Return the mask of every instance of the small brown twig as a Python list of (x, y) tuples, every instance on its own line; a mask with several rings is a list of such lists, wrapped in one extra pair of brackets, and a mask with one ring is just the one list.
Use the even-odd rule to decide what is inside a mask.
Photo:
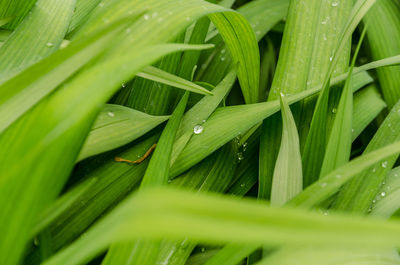
[(157, 144), (155, 143), (150, 147), (142, 157), (134, 161), (128, 160), (120, 157), (116, 157), (113, 159), (117, 162), (123, 162), (133, 164), (138, 164), (144, 161), (153, 151), (156, 148)]

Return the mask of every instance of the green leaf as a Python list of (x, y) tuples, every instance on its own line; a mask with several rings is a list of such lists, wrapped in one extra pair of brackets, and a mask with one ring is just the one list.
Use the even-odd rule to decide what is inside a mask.
[(71, 42), (68, 47), (57, 52), (25, 70), (15, 77), (0, 85), (0, 134), (9, 126), (31, 108), (57, 88), (63, 82), (90, 61), (101, 53), (110, 44), (116, 33), (127, 21), (121, 20), (77, 42)]
[[(378, 1), (375, 5), (365, 17), (364, 20), (365, 24), (368, 24), (367, 35), (367, 39), (369, 46), (369, 55), (373, 60), (377, 60), (391, 56), (400, 54), (400, 6), (394, 1)], [(377, 69), (378, 81), (379, 81), (383, 96), (389, 107), (392, 107), (400, 98), (400, 71), (400, 66)]]
[(353, 142), (360, 134), (377, 116), (386, 106), (386, 103), (382, 99), (375, 85), (371, 85), (364, 89), (363, 89), (354, 95), (354, 102), (352, 124), (353, 122), (352, 135)]
[[(172, 86), (183, 89), (193, 92), (205, 95), (213, 95), (213, 93), (202, 87), (196, 84), (184, 79), (164, 71), (151, 66), (148, 66), (138, 73), (137, 76)], [(213, 45), (209, 45), (210, 48), (214, 47)]]
[(48, 0), (38, 0), (32, 10), (23, 21), (0, 48), (0, 77), (1, 83), (25, 69), (45, 57), (56, 51), (61, 43), (68, 28), (75, 5), (75, 0), (52, 1)]
[(194, 133), (193, 131), (195, 126), (199, 125), (200, 127), (205, 122), (218, 106), (222, 100), (229, 92), (236, 78), (236, 73), (232, 70), (221, 82), (218, 86), (213, 89), (213, 96), (207, 96), (203, 98), (194, 106), (190, 110), (186, 112), (182, 120), (182, 122), (177, 133), (177, 138), (173, 148), (171, 160), (171, 164), (173, 164)]
[[(386, 177), (387, 172), (391, 169), (398, 156), (396, 154), (392, 157), (387, 157), (387, 160), (375, 163), (375, 165), (371, 168), (362, 172), (344, 187), (340, 192), (337, 199), (335, 207), (339, 209), (345, 209), (352, 211), (362, 212), (366, 213), (371, 206), (372, 202), (379, 191), (381, 183)], [(400, 117), (399, 114), (400, 102), (394, 106), (369, 143), (363, 154), (368, 154), (374, 150), (378, 149), (398, 141), (400, 136), (399, 129), (399, 121)]]
[(281, 144), (275, 167), (273, 178), (271, 194), (271, 204), (276, 205), (282, 205), (299, 193), (302, 189), (302, 179), (303, 181), (300, 149), (299, 140), (296, 125), (293, 116), (282, 93), (280, 96), (280, 103), (283, 123)]
[[(86, 230), (91, 224), (116, 205), (132, 191), (138, 187), (147, 167), (149, 159), (144, 160), (142, 163), (134, 165), (115, 162), (114, 157), (117, 156), (132, 160), (135, 160), (143, 156), (146, 152), (159, 138), (159, 134), (157, 133), (130, 147), (125, 150), (119, 150), (105, 154), (99, 158), (87, 160), (81, 163), (71, 177), (73, 179), (78, 179), (83, 181), (71, 188), (48, 208), (42, 212), (35, 228), (34, 232), (42, 229), (50, 220), (51, 224), (47, 228), (51, 231), (52, 245), (55, 252), (74, 240)], [(35, 249), (30, 251), (27, 260), (31, 261), (31, 264), (36, 264), (38, 257), (38, 251)], [(73, 194), (82, 194), (78, 197)], [(71, 201), (74, 197), (77, 200)]]
[(0, 18), (6, 18), (13, 17), (13, 22), (7, 25), (6, 25), (8, 29), (12, 29), (19, 25), (24, 18), (28, 13), (31, 8), (32, 8), (36, 1), (35, 0), (19, 1), (14, 1), (2, 0), (0, 3)]
[(361, 217), (333, 214), (326, 216), (308, 211), (298, 209), (269, 207), (262, 203), (247, 199), (237, 200), (230, 198), (225, 198), (220, 195), (205, 195), (180, 191), (173, 191), (166, 189), (158, 189), (140, 193), (128, 199), (112, 213), (87, 232), (86, 236), (79, 239), (67, 248), (50, 259), (45, 265), (55, 265), (83, 263), (106, 248), (112, 241), (120, 241), (143, 237), (155, 239), (163, 237), (174, 238), (188, 237), (209, 242), (243, 242), (259, 244), (280, 245), (315, 244), (329, 246), (357, 246), (361, 248), (388, 247), (400, 245), (397, 235), (399, 231), (398, 221), (375, 219), (370, 220)]
[(400, 168), (397, 167), (389, 172), (384, 182), (382, 182), (380, 191), (377, 195), (369, 211), (370, 214), (376, 216), (380, 216), (388, 218), (397, 212), (400, 207), (399, 201), (400, 195), (400, 181), (399, 174)]
[(230, 12), (227, 12), (219, 14), (211, 14), (210, 18), (215, 25), (217, 27), (227, 46), (233, 59), (233, 63), (237, 68), (237, 74), (246, 103), (257, 103), (259, 95), (259, 81), (260, 59), (257, 41), (254, 33), (245, 18), (241, 14)]
[(327, 145), (321, 168), (320, 178), (325, 176), (328, 173), (338, 167), (346, 163), (350, 158), (352, 139), (352, 124), (353, 102), (353, 93), (351, 89), (351, 78), (355, 63), (357, 57), (363, 40), (365, 36), (366, 31), (364, 30), (359, 40), (351, 65), (348, 78), (346, 80), (339, 104), (337, 112)]
[(107, 151), (111, 150), (133, 141), (168, 119), (168, 116), (152, 116), (123, 106), (107, 104), (103, 108), (96, 119), (77, 159), (78, 162), (88, 157)]
[[(378, 149), (367, 153), (352, 160), (348, 163), (336, 169), (321, 179), (311, 185), (289, 202), (289, 205), (298, 206), (311, 207), (323, 202), (331, 196), (338, 192), (340, 187), (351, 179), (357, 177), (357, 175), (367, 170), (377, 163), (384, 161), (392, 156), (397, 155), (400, 149), (400, 143), (398, 141)], [(351, 190), (354, 191), (359, 192), (359, 190)], [(368, 202), (365, 203), (369, 205)]]
[(372, 265), (377, 264), (393, 265), (400, 264), (399, 255), (393, 250), (366, 251), (361, 249), (348, 249), (337, 247), (339, 248), (324, 248), (311, 246), (309, 247), (302, 247), (288, 248), (275, 252), (257, 264), (258, 265), (289, 265), (293, 264), (302, 265), (314, 264), (325, 265), (358, 264)]
[(225, 247), (205, 263), (203, 264), (206, 265), (226, 265), (237, 264), (242, 260), (244, 256), (247, 256), (253, 252), (256, 248), (255, 246), (249, 245), (244, 245), (246, 246), (240, 245), (230, 244)]

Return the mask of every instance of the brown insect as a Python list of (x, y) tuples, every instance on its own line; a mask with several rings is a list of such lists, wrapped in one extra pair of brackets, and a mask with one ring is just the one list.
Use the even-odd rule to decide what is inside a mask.
[(129, 160), (120, 157), (116, 157), (113, 159), (117, 162), (123, 162), (133, 164), (138, 164), (142, 162), (148, 157), (150, 156), (150, 155), (156, 147), (157, 144), (153, 144), (146, 152), (142, 157), (138, 159), (133, 161)]

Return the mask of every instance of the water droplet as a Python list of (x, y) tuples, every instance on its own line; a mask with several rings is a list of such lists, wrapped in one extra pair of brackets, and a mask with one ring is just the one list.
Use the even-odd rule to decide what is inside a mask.
[(186, 20), (189, 21), (192, 19), (190, 17), (186, 17)]
[(38, 246), (39, 244), (38, 238), (36, 236), (33, 240), (33, 242), (34, 246)]
[(100, 3), (99, 6), (100, 8), (104, 7), (104, 3)]
[(332, 4), (332, 7), (336, 7), (340, 4), (337, 2), (332, 2), (331, 6)]
[(260, 35), (261, 33), (261, 31), (256, 31), (255, 33), (256, 35)]
[(244, 153), (241, 152), (237, 153), (237, 158), (239, 162), (243, 160), (244, 158), (243, 154)]
[(330, 213), (328, 211), (324, 211), (323, 214), (325, 216), (326, 216)]
[(332, 63), (333, 60), (333, 57), (332, 55), (329, 59)]
[(338, 179), (342, 178), (342, 175), (338, 174), (339, 175), (336, 175), (337, 180)]
[(372, 202), (374, 205), (376, 202), (375, 198)]
[(107, 115), (111, 117), (114, 117), (116, 115), (112, 112), (108, 112)]
[(221, 54), (224, 54), (226, 51), (226, 49), (222, 49), (221, 52)]
[(376, 168), (374, 167), (372, 170), (373, 174), (374, 173), (376, 172)]
[(381, 165), (383, 168), (387, 168), (388, 163), (389, 162), (385, 161), (381, 163)]
[(333, 108), (331, 112), (334, 114), (338, 113), (337, 112), (337, 109), (335, 108)]
[(282, 92), (280, 92), (280, 96), (283, 97), (284, 97), (284, 93)]
[(124, 82), (121, 86), (123, 87), (121, 88), (125, 88), (127, 86)]
[(207, 121), (204, 119), (203, 118), (202, 123), (205, 123)]
[(323, 188), (327, 186), (327, 183), (324, 182), (320, 184), (320, 188), (321, 186)]
[(193, 130), (194, 132), (194, 134), (201, 134), (202, 133), (204, 129), (203, 126), (199, 125), (196, 125)]
[(241, 182), (240, 187), (244, 188), (242, 187), (245, 187), (245, 185), (246, 184), (242, 183)]
[(203, 253), (204, 253), (206, 249), (203, 247), (199, 250)]
[(385, 197), (386, 196), (386, 192), (382, 191), (384, 192), (381, 192), (380, 196), (381, 194), (381, 197)]
[(55, 45), (51, 42), (49, 42), (45, 45), (49, 48), (50, 48), (54, 46)]
[(221, 61), (225, 61), (225, 57), (223, 55), (220, 59)]
[(147, 14), (145, 14), (144, 17), (145, 20), (147, 20), (151, 17)]
[(351, 130), (351, 131), (353, 134), (355, 130), (354, 129), (353, 127)]

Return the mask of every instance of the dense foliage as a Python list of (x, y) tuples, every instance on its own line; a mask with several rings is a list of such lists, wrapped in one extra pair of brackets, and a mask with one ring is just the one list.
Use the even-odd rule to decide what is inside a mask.
[(0, 0), (0, 265), (33, 264), (58, 265), (68, 264), (139, 265), (235, 265), (239, 264), (278, 265), (400, 264), (400, 221), (397, 217), (400, 206), (400, 168), (397, 161), (400, 151), (400, 2), (395, 0), (117, 0)]

